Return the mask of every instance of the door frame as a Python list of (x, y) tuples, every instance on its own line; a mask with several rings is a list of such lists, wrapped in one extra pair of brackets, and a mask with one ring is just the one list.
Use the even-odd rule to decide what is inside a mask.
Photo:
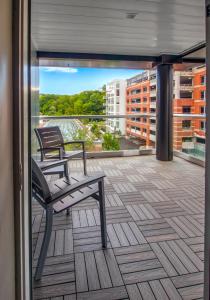
[(13, 79), (13, 177), (14, 199), (15, 236), (15, 270), (16, 300), (23, 299), (27, 300), (32, 299), (32, 271), (31, 248), (32, 243), (31, 226), (31, 192), (30, 188), (31, 184), (30, 152), (31, 152), (30, 139), (30, 23), (31, 5), (30, 0), (13, 0), (12, 43), (12, 57)]

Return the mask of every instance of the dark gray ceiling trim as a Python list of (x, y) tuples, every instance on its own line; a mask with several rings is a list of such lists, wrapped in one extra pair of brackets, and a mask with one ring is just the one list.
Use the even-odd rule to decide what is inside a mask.
[(120, 61), (134, 61), (138, 62), (142, 61), (151, 62), (156, 62), (158, 58), (157, 56), (130, 55), (126, 55), (106, 54), (86, 53), (81, 53), (61, 52), (51, 52), (39, 51), (37, 52), (37, 56), (38, 58), (59, 59), (78, 59), (95, 60), (99, 60)]
[(184, 52), (179, 53), (179, 57), (183, 57), (187, 55), (193, 54), (193, 53), (206, 47), (206, 42), (202, 42), (202, 43), (197, 44), (190, 48), (183, 51)]

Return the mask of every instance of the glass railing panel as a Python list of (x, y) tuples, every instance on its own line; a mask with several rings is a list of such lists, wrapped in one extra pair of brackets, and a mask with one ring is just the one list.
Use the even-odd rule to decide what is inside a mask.
[[(149, 117), (151, 116), (140, 114), (132, 114), (128, 115), (120, 115), (78, 116), (40, 117), (39, 126), (59, 126), (63, 135), (65, 141), (72, 140), (86, 140), (86, 148), (87, 152), (125, 151), (129, 151), (130, 150), (137, 154), (141, 150), (147, 150), (154, 149), (156, 140), (155, 134), (156, 130), (155, 121), (155, 116)], [(71, 145), (67, 146), (66, 150), (73, 150), (74, 147)]]
[(176, 114), (178, 115), (174, 115), (173, 131), (174, 150), (182, 152), (190, 156), (195, 157), (202, 160), (205, 160), (205, 144), (206, 130), (205, 132), (206, 124), (206, 119), (204, 115), (186, 114), (180, 115)]

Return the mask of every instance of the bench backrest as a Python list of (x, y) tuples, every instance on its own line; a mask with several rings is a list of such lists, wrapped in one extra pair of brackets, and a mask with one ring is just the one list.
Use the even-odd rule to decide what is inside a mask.
[(38, 128), (34, 129), (38, 139), (41, 151), (42, 160), (44, 159), (46, 154), (52, 152), (51, 150), (43, 150), (43, 148), (58, 147), (62, 147), (64, 152), (64, 148), (63, 144), (64, 142), (62, 134), (59, 127), (57, 126), (54, 126), (50, 127), (46, 127)]
[(32, 157), (32, 195), (42, 204), (46, 204), (50, 202), (51, 200), (51, 194), (49, 189), (48, 184), (44, 175), (38, 165)]

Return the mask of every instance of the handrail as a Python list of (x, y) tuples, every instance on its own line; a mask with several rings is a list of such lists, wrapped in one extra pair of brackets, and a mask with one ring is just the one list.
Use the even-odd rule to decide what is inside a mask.
[[(129, 118), (127, 119), (132, 118), (142, 117), (149, 118), (156, 118), (156, 114), (122, 114), (116, 115), (111, 114), (113, 115), (80, 115), (60, 116), (42, 116), (44, 115), (38, 116), (32, 116), (32, 118), (43, 120), (58, 119), (58, 120), (61, 119), (104, 119)], [(171, 116), (178, 118), (197, 119), (205, 119), (207, 115), (203, 114), (178, 114), (176, 113)]]

